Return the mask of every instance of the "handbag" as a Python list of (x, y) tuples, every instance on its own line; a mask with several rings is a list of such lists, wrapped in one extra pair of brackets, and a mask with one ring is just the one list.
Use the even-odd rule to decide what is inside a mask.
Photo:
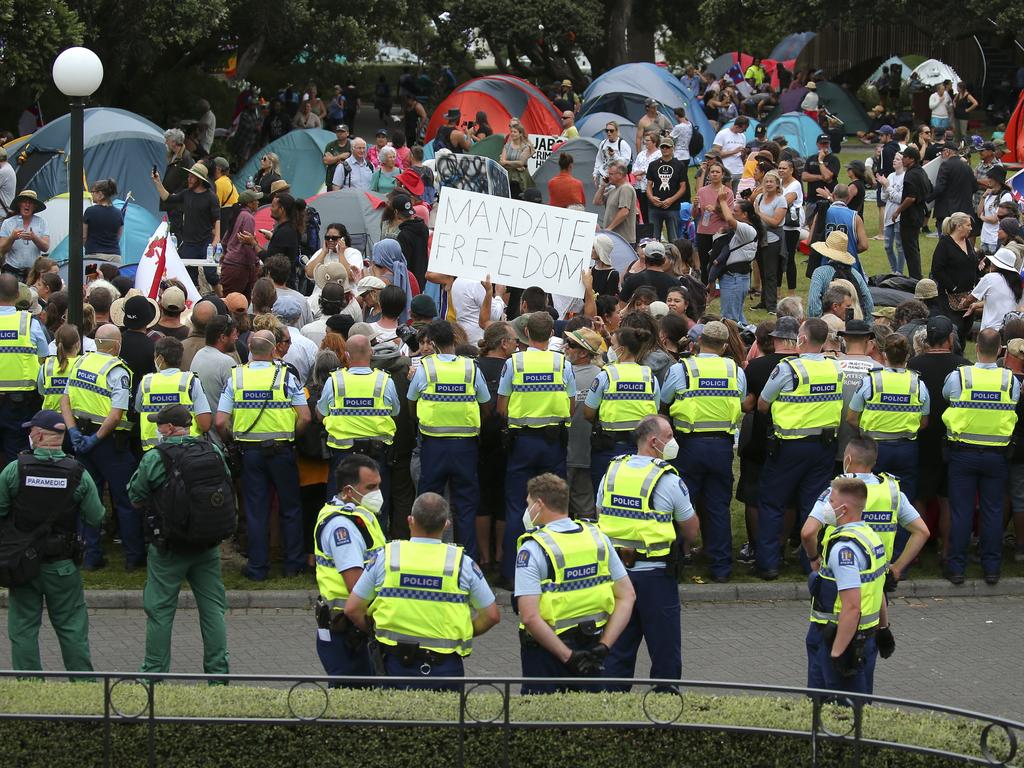
[(970, 291), (966, 291), (954, 292), (946, 291), (946, 296), (950, 309), (961, 312), (965, 311), (975, 302), (975, 298)]

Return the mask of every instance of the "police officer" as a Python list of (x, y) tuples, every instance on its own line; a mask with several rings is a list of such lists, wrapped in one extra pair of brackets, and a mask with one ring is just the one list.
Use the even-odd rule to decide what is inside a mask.
[(797, 341), (798, 357), (782, 360), (774, 369), (759, 398), (758, 408), (761, 413), (770, 414), (773, 422), (774, 437), (769, 439), (769, 454), (761, 476), (772, 480), (760, 485), (756, 561), (757, 574), (763, 579), (778, 578), (784, 534), (783, 523), (785, 510), (795, 498), (801, 524), (809, 512), (822, 487), (827, 484), (834, 470), (835, 441), (842, 414), (842, 392), (843, 374), (837, 362), (824, 356), (821, 351), (829, 332), (827, 324), (819, 318), (809, 318), (801, 324)]
[(650, 342), (650, 330), (620, 327), (612, 336), (608, 354), (609, 364), (597, 375), (586, 396), (584, 411), (585, 418), (595, 424), (592, 440), (591, 461), (591, 477), (595, 494), (611, 460), (616, 456), (630, 452), (632, 448), (630, 436), (643, 417), (657, 413), (662, 390), (650, 367), (636, 362), (644, 346)]
[(285, 576), (290, 576), (306, 572), (305, 547), (302, 542), (302, 519), (298, 473), (293, 445), (296, 433), (303, 431), (309, 422), (310, 416), (305, 394), (296, 377), (274, 358), (275, 338), (273, 331), (261, 330), (252, 333), (249, 340), (249, 363), (233, 367), (231, 377), (220, 397), (216, 425), (223, 441), (234, 439), (240, 447), (242, 456), (242, 484), (248, 536), (248, 563), (243, 575), (254, 581), (266, 580), (269, 570), (269, 487), (271, 483), (278, 495), (283, 538)]
[(645, 640), (652, 662), (651, 677), (661, 679), (680, 679), (682, 670), (681, 650), (680, 602), (676, 577), (680, 537), (691, 543), (696, 540), (699, 527), (686, 487), (666, 457), (674, 457), (678, 447), (668, 419), (659, 415), (644, 418), (634, 432), (637, 454), (617, 457), (610, 465), (598, 493), (598, 526), (617, 549), (636, 592), (636, 601), (629, 622), (612, 648), (605, 667), (606, 677), (632, 678), (641, 639)]
[(381, 476), (378, 463), (364, 454), (347, 453), (335, 471), (335, 482), (338, 492), (319, 512), (314, 531), (314, 548), (319, 599), (316, 606), (317, 632), (317, 652), (327, 674), (333, 676), (370, 676), (372, 672), (365, 634), (355, 630), (343, 613), (346, 601), (370, 558), (377, 555), (387, 542), (375, 513), (381, 498)]
[[(900, 486), (899, 480), (889, 474), (875, 475), (873, 469), (878, 454), (876, 441), (868, 437), (850, 439), (843, 458), (844, 476), (862, 480), (868, 490), (862, 519), (881, 539), (889, 565), (884, 586), (886, 592), (894, 591), (906, 570), (927, 542), (930, 535), (929, 529)], [(831, 486), (822, 493), (801, 530), (802, 545), (814, 571), (820, 571), (821, 550), (819, 540), (832, 534), (829, 529)], [(822, 579), (818, 582), (819, 602), (828, 607), (834, 603), (835, 579)], [(812, 608), (808, 638), (809, 659), (820, 638), (820, 628), (814, 625), (826, 623)], [(898, 559), (894, 559), (894, 546), (899, 529), (910, 534)], [(874, 656), (866, 660), (866, 677), (869, 694), (873, 690)]]
[[(121, 338), (120, 330), (114, 324), (104, 324), (97, 329), (95, 339), (97, 350), (79, 357), (69, 371), (66, 392), (61, 402), (61, 409), (76, 455), (90, 474), (100, 490), (107, 485), (118, 520), (118, 530), (123, 543), (126, 570), (131, 571), (144, 566), (146, 554), (143, 536), (142, 516), (132, 505), (127, 493), (127, 484), (137, 466), (137, 461), (130, 447), (130, 424), (127, 418), (131, 389), (131, 372), (119, 357)], [(83, 566), (86, 571), (105, 567), (100, 528), (86, 523), (82, 528), (86, 545)]]
[[(875, 654), (880, 651), (885, 659), (894, 651), (895, 643), (889, 628), (883, 588), (886, 567), (885, 548), (877, 534), (861, 520), (868, 494), (864, 480), (841, 476), (832, 481), (828, 505), (824, 511), (825, 524), (830, 526), (823, 541), (820, 568), (809, 577), (812, 600), (812, 623), (807, 642), (809, 687), (870, 694), (872, 687), (868, 670), (873, 670)], [(824, 582), (834, 582), (834, 587), (823, 589)]]
[[(527, 488), (527, 506), (522, 516), (526, 532), (520, 539), (516, 560), (515, 599), (521, 621), (520, 628), (522, 675), (528, 678), (559, 678), (599, 675), (605, 658), (630, 619), (635, 599), (634, 590), (623, 565), (607, 536), (590, 522), (573, 520), (568, 517), (569, 489), (564, 480), (549, 472), (530, 479)], [(549, 693), (570, 688), (540, 683), (523, 685), (523, 694)]]
[(1017, 419), (1016, 404), (1020, 396), (1020, 384), (1009, 369), (998, 367), (997, 360), (1001, 347), (999, 332), (993, 329), (985, 329), (978, 334), (976, 352), (978, 361), (972, 366), (963, 366), (947, 375), (941, 392), (950, 405), (943, 414), (949, 449), (949, 500), (951, 512), (951, 526), (945, 575), (954, 584), (963, 584), (976, 498), (979, 510), (979, 551), (984, 579), (989, 584), (998, 584), (1002, 559), (1003, 501), (1008, 475), (1007, 452)]
[(13, 461), (20, 451), (28, 448), (27, 437), (22, 426), (38, 410), (41, 401), (36, 391), (37, 377), (41, 359), (47, 357), (47, 340), (41, 325), (27, 311), (15, 309), (19, 298), (19, 282), (13, 274), (1, 274), (0, 279), (0, 435), (3, 453), (0, 460), (4, 464)]
[(732, 564), (731, 500), (733, 477), (732, 469), (734, 437), (742, 416), (742, 404), (746, 394), (746, 379), (743, 371), (733, 360), (723, 357), (729, 337), (728, 327), (718, 321), (711, 321), (702, 328), (697, 356), (685, 358), (670, 368), (660, 396), (670, 416), (679, 447), (679, 457), (670, 461), (682, 475), (692, 497), (704, 499), (703, 539), (713, 582), (727, 582), (731, 576)]
[(166, 405), (181, 404), (192, 414), (192, 422), (188, 433), (195, 438), (208, 431), (212, 424), (212, 414), (205, 392), (197, 375), (193, 372), (180, 370), (184, 348), (181, 341), (171, 336), (164, 336), (157, 341), (154, 347), (154, 361), (158, 372), (146, 374), (142, 379), (136, 392), (135, 409), (140, 415), (140, 433), (142, 449), (146, 453), (162, 440), (158, 424), (146, 416), (159, 412)]
[(419, 426), (421, 472), (418, 487), (420, 493), (444, 493), (446, 486), (450, 487), (450, 497), (455, 510), (455, 539), (472, 559), (477, 557), (476, 516), (480, 498), (479, 480), (477, 475), (478, 447), (481, 419), (480, 406), (490, 401), (490, 394), (483, 375), (472, 360), (455, 354), (455, 337), (451, 324), (443, 320), (436, 320), (427, 325), (427, 337), (434, 349), (434, 354), (423, 357), (409, 386), (408, 395), (411, 411)]
[(54, 338), (56, 353), (46, 358), (40, 366), (37, 378), (37, 390), (42, 398), (42, 409), (61, 412), (61, 400), (66, 391), (69, 369), (79, 357), (81, 346), (80, 336), (77, 327), (69, 323), (64, 323), (57, 330)]
[[(185, 403), (172, 403), (146, 415), (145, 422), (156, 428), (159, 438), (144, 455), (128, 486), (128, 493), (133, 505), (152, 511), (147, 517), (149, 538), (146, 582), (143, 593), (143, 604), (147, 616), (145, 656), (140, 671), (162, 673), (170, 672), (172, 628), (182, 583), (187, 580), (194, 596), (199, 616), (203, 647), (203, 671), (207, 674), (229, 674), (225, 615), (227, 603), (221, 572), (220, 541), (234, 531), (235, 509), (231, 475), (219, 446), (193, 434), (195, 415)], [(192, 529), (179, 539), (171, 536), (169, 517), (183, 501), (178, 495), (183, 490), (212, 488), (206, 495), (191, 492), (185, 501), (192, 503), (191, 514), (203, 516), (202, 532), (211, 538), (192, 537)], [(157, 342), (157, 362), (166, 361), (174, 342), (180, 355), (181, 341), (165, 336)], [(184, 474), (183, 486), (169, 481), (168, 466)], [(198, 505), (197, 496), (215, 503), (219, 495), (222, 503), (214, 507)], [(219, 518), (219, 532), (214, 531), (214, 517)]]
[(497, 412), (506, 418), (511, 438), (506, 471), (506, 517), (501, 574), (503, 584), (510, 587), (514, 579), (514, 556), (518, 539), (524, 532), (521, 519), (526, 500), (528, 479), (538, 474), (550, 472), (564, 478), (566, 474), (567, 426), (575, 405), (576, 389), (572, 365), (562, 353), (546, 350), (553, 330), (552, 316), (544, 310), (530, 313), (525, 323), (526, 337), (529, 343), (526, 350), (514, 353), (504, 365), (499, 383)]
[[(498, 623), (500, 618), (494, 596), (479, 567), (459, 546), (442, 542), (442, 535), (451, 522), (448, 503), (437, 493), (425, 493), (417, 497), (408, 520), (412, 537), (407, 541), (390, 541), (367, 565), (346, 603), (345, 615), (363, 631), (368, 631), (367, 614), (373, 618), (375, 636), (383, 654), (383, 667), (387, 676), (463, 677), (464, 671), (463, 658), (470, 654), (474, 637), (483, 634)], [(445, 690), (453, 687), (421, 682), (402, 687)]]
[(60, 415), (53, 411), (39, 411), (21, 428), (28, 431), (32, 451), (20, 454), (15, 462), (7, 464), (0, 473), (0, 529), (11, 524), (19, 531), (30, 532), (49, 521), (49, 534), (35, 545), (42, 557), (39, 574), (28, 583), (9, 587), (8, 632), (11, 644), (11, 663), (14, 670), (41, 670), (38, 637), (44, 603), (58, 639), (65, 668), (69, 671), (92, 671), (88, 639), (88, 618), (81, 577), (75, 562), (81, 551), (77, 532), (79, 517), (87, 524), (99, 526), (105, 514), (95, 484), (79, 462), (64, 454), (61, 447), (65, 436), (65, 426)]
[(388, 449), (393, 443), (396, 429), (395, 418), (400, 413), (400, 402), (395, 385), (387, 372), (371, 368), (372, 349), (368, 337), (359, 335), (349, 335), (346, 345), (347, 368), (334, 371), (325, 383), (316, 408), (323, 420), (331, 453), (331, 468), (328, 475), (327, 490), (328, 499), (332, 498), (337, 490), (334, 475), (339, 462), (347, 455), (357, 453), (374, 458), (378, 464), (381, 477), (381, 491), (385, 500), (389, 495)]

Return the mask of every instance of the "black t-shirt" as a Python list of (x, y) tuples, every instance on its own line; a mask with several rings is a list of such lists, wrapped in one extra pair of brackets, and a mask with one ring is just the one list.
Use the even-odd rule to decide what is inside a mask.
[[(481, 356), (475, 362), (483, 377), (493, 400), (497, 398), (501, 374), (506, 360), (502, 358)], [(489, 451), (500, 448), (502, 421), (495, 409), (491, 409), (487, 417), (481, 421), (481, 447)]]
[[(660, 159), (651, 163), (648, 167), (645, 178), (652, 184), (651, 189), (652, 196), (660, 200), (664, 200), (670, 198), (676, 194), (682, 185), (686, 185), (687, 177), (687, 167), (682, 163), (674, 158), (668, 161)], [(678, 211), (682, 200), (689, 200), (689, 190), (687, 189), (679, 199), (665, 210)]]
[(948, 405), (942, 395), (942, 388), (947, 375), (961, 366), (971, 364), (967, 359), (946, 351), (945, 353), (926, 353), (913, 357), (908, 364), (908, 368), (919, 373), (921, 380), (928, 389), (930, 402), (928, 425), (919, 432), (918, 440), (919, 448), (919, 464), (924, 465), (934, 465), (943, 463), (942, 452), (946, 431), (942, 416)]
[(624, 278), (619, 297), (622, 302), (629, 302), (636, 288), (643, 286), (649, 286), (655, 290), (660, 301), (666, 301), (668, 289), (680, 286), (678, 278), (673, 274), (648, 270), (629, 275)]
[(847, 204), (849, 209), (853, 210), (862, 217), (864, 213), (865, 191), (865, 186), (863, 181), (856, 179), (849, 184), (849, 188), (851, 196)]
[(591, 272), (593, 283), (594, 294), (601, 295), (617, 296), (619, 291), (619, 273), (614, 269), (593, 269)]
[(154, 360), (154, 342), (146, 332), (141, 332), (125, 330), (122, 335), (122, 343), (119, 356), (125, 363), (132, 373), (131, 390), (131, 402), (133, 406), (135, 394), (143, 376), (156, 370)]
[[(1016, 407), (1017, 421), (1013, 432), (1014, 442), (1013, 452), (1010, 456), (1010, 462), (1016, 464), (1020, 464), (1024, 463), (1024, 396), (1018, 400)], [(1024, 376), (1017, 373), (1013, 373), (1019, 385), (1024, 387)]]
[(190, 328), (184, 325), (173, 327), (166, 327), (158, 323), (153, 326), (152, 330), (156, 331), (166, 336), (170, 336), (176, 338), (181, 341), (184, 341), (190, 334)]
[(211, 189), (207, 188), (202, 191), (198, 192), (187, 189), (172, 195), (168, 198), (167, 202), (180, 205), (184, 215), (181, 233), (181, 244), (196, 245), (207, 243), (212, 239), (214, 224), (220, 221), (220, 204), (217, 196)]
[(265, 253), (260, 256), (266, 258), (276, 254), (285, 254), (293, 263), (298, 259), (299, 247), (299, 238), (298, 233), (291, 221), (286, 221), (276, 226), (268, 243)]
[[(759, 398), (772, 373), (780, 361), (793, 356), (792, 354), (770, 353), (750, 361), (744, 371), (747, 383), (747, 393), (754, 396), (755, 400)], [(755, 406), (753, 413), (751, 436), (741, 452), (742, 458), (759, 463), (764, 463), (767, 458), (767, 438), (771, 423), (770, 416), (759, 412)]]
[[(832, 178), (830, 182), (812, 181), (807, 182), (807, 188), (805, 199), (808, 203), (818, 201), (817, 189), (824, 187), (831, 192), (836, 185), (840, 168), (840, 159), (835, 155), (830, 153), (825, 156), (824, 163), (826, 167), (832, 174)], [(818, 160), (818, 155), (814, 154), (806, 158), (802, 174), (821, 175), (821, 167)]]
[(916, 202), (911, 206), (903, 211), (900, 218), (901, 223), (913, 227), (920, 227), (924, 224), (926, 207), (925, 201), (931, 192), (932, 186), (924, 170), (919, 165), (915, 165), (905, 172), (904, 177), (902, 195), (902, 201), (912, 196)]

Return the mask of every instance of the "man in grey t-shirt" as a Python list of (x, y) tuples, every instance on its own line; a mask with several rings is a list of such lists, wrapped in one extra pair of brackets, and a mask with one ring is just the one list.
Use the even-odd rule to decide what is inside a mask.
[(13, 213), (12, 202), (16, 192), (16, 174), (14, 169), (8, 161), (8, 155), (6, 149), (0, 146), (0, 218), (4, 218)]
[[(567, 453), (567, 479), (570, 495), (570, 516), (575, 519), (582, 517), (592, 518), (595, 510), (595, 499), (590, 472), (592, 424), (585, 418), (581, 405), (601, 369), (593, 360), (604, 351), (606, 346), (600, 334), (585, 326), (565, 333), (564, 353), (573, 366), (573, 370), (577, 385), (577, 406), (569, 426)], [(570, 321), (570, 327), (579, 321)]]
[(636, 226), (637, 204), (636, 191), (629, 183), (627, 165), (621, 161), (613, 160), (608, 164), (606, 181), (603, 179), (597, 189), (594, 200), (594, 205), (605, 205), (605, 212), (601, 227), (619, 234), (630, 244), (636, 243)]

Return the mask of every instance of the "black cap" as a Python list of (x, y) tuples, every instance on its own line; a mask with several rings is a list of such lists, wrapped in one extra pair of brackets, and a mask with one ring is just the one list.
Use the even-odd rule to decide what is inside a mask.
[(412, 216), (414, 212), (413, 205), (411, 198), (407, 195), (399, 193), (393, 196), (392, 201), (392, 207), (398, 212), (406, 216)]
[(873, 335), (870, 324), (863, 320), (855, 320), (846, 321), (844, 330), (837, 331), (839, 336), (864, 336)]
[(759, 123), (755, 129), (755, 136), (763, 136), (767, 134), (767, 125), (764, 123)]
[(382, 136), (386, 137), (389, 135), (387, 129), (383, 128), (378, 128), (374, 135), (378, 137)]
[(823, 133), (818, 136), (815, 143), (821, 143), (826, 142), (831, 143), (831, 137), (827, 134)]
[(985, 150), (994, 152), (998, 150), (996, 150), (996, 146), (993, 142), (989, 141), (987, 142), (983, 142), (980, 146), (979, 150)]
[(165, 424), (171, 424), (180, 427), (186, 428), (192, 426), (192, 415), (186, 406), (179, 404), (173, 404), (165, 406), (155, 413), (150, 413), (147, 417), (149, 421), (158, 425)]
[(929, 345), (935, 345), (944, 342), (954, 330), (953, 322), (947, 317), (943, 315), (935, 315), (928, 319), (926, 327), (926, 340)]
[(33, 416), (31, 420), (22, 424), (22, 428), (29, 429), (33, 427), (37, 427), (54, 432), (63, 432), (66, 426), (60, 413), (52, 410), (40, 410)]
[(350, 329), (354, 325), (355, 321), (350, 315), (344, 314), (339, 314), (328, 317), (326, 321), (327, 328), (346, 337)]

